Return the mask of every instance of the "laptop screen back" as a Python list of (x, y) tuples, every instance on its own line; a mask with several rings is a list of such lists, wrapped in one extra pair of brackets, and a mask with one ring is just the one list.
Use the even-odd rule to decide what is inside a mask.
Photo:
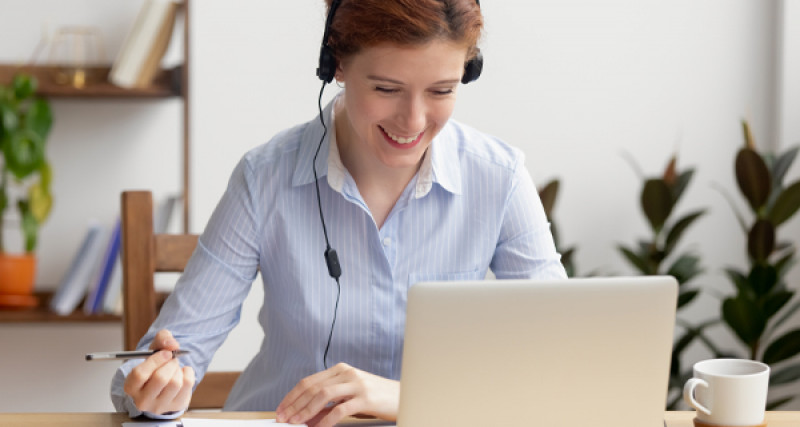
[(578, 427), (661, 427), (665, 410), (677, 296), (677, 282), (670, 276), (620, 278), (588, 278), (551, 281), (527, 280), (503, 280), (468, 282), (425, 282), (414, 285), (409, 291), (401, 381), (399, 426), (493, 426), (532, 425)]

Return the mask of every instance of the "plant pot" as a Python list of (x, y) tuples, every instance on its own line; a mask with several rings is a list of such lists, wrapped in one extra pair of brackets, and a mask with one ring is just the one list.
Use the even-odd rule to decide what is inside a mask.
[(32, 307), (38, 305), (38, 300), (33, 294), (35, 280), (36, 264), (36, 259), (34, 255), (30, 254), (26, 254), (20, 255), (4, 253), (0, 255), (0, 307), (9, 308), (17, 308)]

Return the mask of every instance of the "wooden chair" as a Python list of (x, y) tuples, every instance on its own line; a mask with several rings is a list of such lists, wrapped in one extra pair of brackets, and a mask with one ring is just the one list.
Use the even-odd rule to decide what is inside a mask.
[[(152, 194), (148, 191), (124, 191), (121, 197), (121, 214), (123, 286), (123, 324), (124, 346), (125, 350), (134, 350), (138, 342), (155, 319), (168, 293), (156, 293), (154, 286), (154, 276), (156, 272), (182, 272), (198, 241), (198, 235), (180, 235), (154, 234)], [(240, 372), (207, 372), (201, 383), (197, 386), (193, 394), (189, 409), (202, 409), (221, 408)]]

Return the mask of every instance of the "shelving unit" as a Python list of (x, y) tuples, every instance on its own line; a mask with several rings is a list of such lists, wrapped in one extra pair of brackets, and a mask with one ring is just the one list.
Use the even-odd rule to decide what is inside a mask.
[[(48, 310), (49, 302), (55, 292), (49, 291), (46, 292), (36, 292), (34, 295), (38, 298), (40, 302), (38, 307), (34, 309), (6, 309), (0, 310), (0, 324), (7, 323), (27, 324), (28, 323), (118, 323), (122, 320), (121, 316), (108, 314), (85, 315), (80, 308), (68, 315), (62, 316)], [(157, 303), (161, 305), (169, 294), (165, 292), (156, 292)]]
[(161, 98), (181, 96), (181, 67), (160, 71), (151, 86), (138, 89), (126, 89), (118, 87), (108, 82), (109, 67), (96, 67), (86, 70), (89, 74), (93, 75), (96, 82), (87, 84), (84, 88), (77, 88), (67, 85), (61, 85), (53, 82), (53, 77), (57, 71), (57, 67), (47, 66), (24, 66), (0, 65), (0, 82), (5, 83), (11, 81), (14, 75), (19, 72), (23, 72), (35, 77), (39, 84), (37, 94), (46, 98), (83, 98), (87, 99), (104, 98)]
[[(93, 74), (94, 78), (83, 87), (79, 88), (55, 83), (53, 77), (56, 68), (49, 66), (23, 66), (7, 64), (0, 64), (0, 83), (9, 83), (17, 72), (23, 71), (36, 77), (39, 83), (37, 94), (50, 99), (82, 99), (102, 102), (103, 99), (154, 99), (176, 97), (181, 97), (183, 101), (183, 114), (181, 126), (183, 131), (182, 146), (182, 169), (183, 232), (188, 233), (190, 229), (189, 207), (190, 203), (190, 150), (189, 89), (188, 91), (190, 58), (189, 51), (189, 0), (183, 0), (180, 11), (184, 17), (183, 42), (184, 40), (184, 60), (181, 66), (170, 69), (161, 70), (156, 76), (152, 84), (146, 88), (128, 89), (118, 87), (108, 82), (109, 66), (93, 68), (86, 71)], [(68, 316), (61, 316), (49, 311), (48, 304), (54, 292), (35, 292), (41, 303), (34, 309), (10, 309), (0, 308), (0, 323), (98, 323), (121, 322), (121, 316), (104, 314), (94, 315), (85, 315), (80, 308)], [(167, 294), (160, 294), (161, 303)]]

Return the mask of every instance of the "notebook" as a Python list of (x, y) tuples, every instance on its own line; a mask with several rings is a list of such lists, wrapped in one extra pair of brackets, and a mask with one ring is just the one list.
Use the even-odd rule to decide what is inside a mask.
[(433, 426), (662, 427), (667, 395), (678, 285), (672, 276), (645, 276), (641, 277), (589, 278), (562, 280), (500, 280), (469, 282), (424, 282), (413, 285), (409, 291), (402, 368), (398, 426), (422, 427)]

